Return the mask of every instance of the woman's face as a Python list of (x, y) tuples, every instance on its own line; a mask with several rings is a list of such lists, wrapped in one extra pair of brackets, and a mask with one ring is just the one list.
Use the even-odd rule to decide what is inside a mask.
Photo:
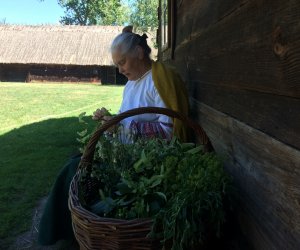
[(138, 52), (137, 55), (135, 57), (130, 55), (122, 55), (118, 49), (117, 51), (112, 54), (112, 58), (114, 63), (118, 68), (119, 72), (128, 78), (128, 80), (137, 80), (140, 76), (141, 78), (141, 63), (142, 61)]

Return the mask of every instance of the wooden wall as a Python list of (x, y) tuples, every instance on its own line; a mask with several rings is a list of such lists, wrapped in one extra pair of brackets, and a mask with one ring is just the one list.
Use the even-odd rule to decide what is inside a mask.
[(159, 58), (177, 69), (187, 84), (191, 100), (194, 118), (198, 120), (207, 132), (217, 152), (226, 156), (226, 168), (233, 176), (239, 191), (239, 211), (237, 215), (242, 231), (254, 249), (300, 249), (300, 0), (228, 0), (224, 1), (198, 0), (173, 0), (175, 12), (173, 46), (164, 51), (160, 50)]
[(0, 69), (1, 73), (0, 76), (0, 81), (22, 82), (24, 82), (26, 81), (26, 79), (28, 71), (28, 66), (24, 65), (14, 65), (14, 66), (10, 64), (0, 64)]
[(3, 67), (0, 63), (0, 81), (1, 81), (3, 73)]
[(1, 64), (0, 67), (0, 81), (30, 82), (90, 82), (100, 84), (124, 84), (127, 80), (120, 77), (115, 67), (105, 66), (97, 66), (63, 65), (51, 65), (29, 64)]

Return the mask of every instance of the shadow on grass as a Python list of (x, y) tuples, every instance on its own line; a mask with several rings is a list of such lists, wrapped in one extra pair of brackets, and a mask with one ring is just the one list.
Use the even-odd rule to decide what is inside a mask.
[[(79, 144), (76, 140), (78, 136), (76, 131), (81, 131), (86, 127), (79, 123), (77, 117), (68, 117), (70, 118), (51, 119), (27, 125), (9, 132), (0, 136), (0, 249), (7, 249), (17, 235), (25, 231), (30, 229), (33, 210), (37, 205), (39, 200), (48, 194), (53, 183), (57, 175), (64, 164), (72, 155), (78, 152)], [(92, 130), (96, 122), (89, 122), (89, 129)], [(90, 117), (86, 118), (92, 121)]]

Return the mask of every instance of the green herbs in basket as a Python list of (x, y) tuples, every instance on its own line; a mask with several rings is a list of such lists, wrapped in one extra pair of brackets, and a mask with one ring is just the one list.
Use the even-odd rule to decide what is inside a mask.
[(150, 237), (160, 237), (164, 241), (171, 241), (172, 249), (194, 249), (201, 245), (211, 234), (217, 235), (224, 220), (224, 210), (223, 203), (231, 184), (230, 178), (224, 171), (220, 158), (214, 153), (204, 153), (201, 146), (196, 147), (193, 143), (181, 143), (175, 138), (170, 142), (159, 139), (139, 139), (133, 144), (121, 144), (116, 137), (102, 136), (97, 145), (92, 168), (83, 172), (79, 188), (84, 189), (88, 179), (97, 183), (97, 189), (92, 199), (82, 200), (82, 204), (86, 204), (87, 209), (103, 217), (124, 219), (147, 218), (154, 218), (153, 227)]

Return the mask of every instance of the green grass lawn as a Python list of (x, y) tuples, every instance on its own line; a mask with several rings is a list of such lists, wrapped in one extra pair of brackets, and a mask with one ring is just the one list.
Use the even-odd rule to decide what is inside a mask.
[(78, 122), (78, 115), (83, 112), (87, 112), (88, 120), (90, 120), (90, 129), (94, 128), (96, 124), (91, 119), (91, 115), (96, 108), (103, 106), (110, 109), (112, 113), (116, 113), (121, 103), (123, 86), (107, 86), (76, 84), (46, 84), (0, 83), (0, 185), (0, 248), (6, 249), (18, 234), (30, 229), (34, 209), (41, 198), (47, 195), (59, 171), (70, 156), (77, 151), (79, 145), (76, 141), (77, 131), (83, 130), (83, 125)]

